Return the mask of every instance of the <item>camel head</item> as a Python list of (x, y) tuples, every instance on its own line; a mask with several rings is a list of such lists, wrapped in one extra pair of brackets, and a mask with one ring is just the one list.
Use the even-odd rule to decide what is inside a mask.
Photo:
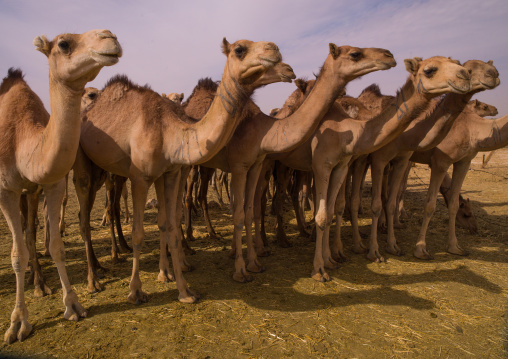
[(495, 116), (499, 113), (496, 107), (482, 102), (477, 100), (473, 100), (468, 103), (468, 106), (472, 107), (471, 108), (471, 110), (479, 116), (483, 117), (490, 116)]
[(113, 65), (117, 63), (122, 54), (122, 49), (115, 35), (108, 30), (92, 30), (82, 34), (64, 34), (56, 36), (51, 42), (43, 35), (36, 37), (33, 42), (37, 49), (48, 57), (50, 75), (50, 79), (61, 82), (66, 86), (73, 90), (81, 92), (87, 82), (92, 81), (97, 75), (102, 67)]
[(411, 74), (413, 82), (419, 93), (428, 97), (433, 97), (450, 92), (462, 94), (466, 93), (470, 91), (470, 73), (456, 60), (440, 56), (436, 56), (423, 60), (419, 58), (408, 59), (404, 60), (406, 66), (406, 70)]
[(277, 46), (271, 42), (254, 42), (247, 40), (240, 40), (230, 44), (224, 37), (222, 45), (222, 51), (227, 57), (227, 61), (225, 67), (225, 74), (231, 77), (234, 81), (248, 92), (252, 92), (257, 88), (273, 82), (289, 82), (294, 76), (292, 69), (286, 64), (281, 63), (282, 57)]
[(396, 66), (396, 62), (391, 52), (385, 49), (377, 48), (362, 48), (347, 46), (340, 46), (340, 47), (330, 42), (329, 47), (329, 54), (322, 68), (322, 72), (330, 71), (329, 73), (343, 77), (347, 82), (366, 74), (376, 71), (389, 69)]
[(471, 234), (474, 234), (478, 232), (477, 222), (471, 206), (469, 198), (465, 199), (461, 196), (459, 198), (459, 208), (456, 217), (456, 224), (463, 228), (468, 229)]
[(471, 91), (476, 91), (476, 92), (488, 89), (492, 89), (496, 87), (500, 84), (499, 73), (494, 65), (492, 60), (488, 61), (487, 63), (479, 60), (468, 60), (463, 65), (466, 69), (470, 71), (471, 75)]
[(167, 97), (167, 98), (175, 103), (180, 104), (182, 103), (184, 97), (184, 93), (171, 93), (167, 95), (163, 95), (163, 97)]
[(88, 87), (84, 89), (81, 101), (81, 111), (87, 110), (89, 109), (91, 105), (93, 105), (102, 92), (102, 91), (97, 89), (97, 88), (92, 87)]

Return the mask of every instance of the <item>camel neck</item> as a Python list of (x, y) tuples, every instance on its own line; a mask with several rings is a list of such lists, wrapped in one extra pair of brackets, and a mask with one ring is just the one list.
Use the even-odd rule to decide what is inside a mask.
[(190, 165), (203, 163), (210, 159), (225, 146), (232, 136), (241, 119), (243, 109), (251, 94), (245, 91), (234, 78), (228, 75), (228, 69), (226, 65), (223, 77), (218, 87), (216, 95), (209, 109), (199, 122), (191, 125), (186, 125), (179, 134), (178, 140), (171, 144), (170, 153), (173, 154), (173, 162), (176, 164)]
[[(294, 113), (286, 118), (274, 121), (272, 126), (268, 130), (262, 141), (261, 148), (267, 153), (287, 152), (292, 150), (309, 139), (333, 104), (336, 99), (348, 82), (342, 75), (335, 73), (332, 66), (327, 66), (326, 62), (314, 86), (307, 97)], [(331, 62), (331, 56), (326, 60)]]
[(27, 164), (29, 174), (27, 176), (32, 182), (42, 184), (53, 183), (64, 177), (70, 170), (74, 163), (79, 143), (81, 122), (79, 115), (80, 111), (81, 91), (72, 90), (63, 84), (53, 79), (50, 74), (50, 117), (47, 125), (34, 143), (33, 150)]
[(475, 120), (470, 129), (471, 134), (476, 137), (475, 141), (477, 144), (478, 151), (492, 151), (504, 147), (508, 145), (508, 115), (502, 117), (494, 120), (482, 118), (476, 114)]

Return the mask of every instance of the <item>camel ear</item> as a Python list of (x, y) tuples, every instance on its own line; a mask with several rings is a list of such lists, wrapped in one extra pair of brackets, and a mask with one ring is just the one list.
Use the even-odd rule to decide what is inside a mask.
[(480, 104), (478, 100), (477, 99), (473, 100), (476, 101), (474, 103), (475, 107), (478, 107)]
[(335, 60), (338, 56), (339, 56), (341, 52), (340, 48), (336, 45), (332, 43), (329, 43), (329, 47), (330, 53)]
[(180, 96), (180, 100), (182, 101), (184, 97), (184, 93), (181, 93)]
[(168, 96), (164, 93), (161, 93), (161, 97), (165, 98), (166, 97)]
[(230, 44), (226, 39), (224, 36), (222, 44), (222, 51), (227, 57), (231, 49), (231, 45)]
[(301, 79), (297, 79), (294, 81), (298, 89), (304, 94), (307, 87), (307, 82)]
[(460, 61), (459, 60), (453, 59), (450, 57), (447, 58), (452, 61), (452, 62), (457, 64), (460, 65), (461, 65)]
[(40, 51), (41, 52), (47, 56), (49, 56), (50, 52), (50, 43), (47, 39), (45, 35), (40, 35), (42, 36), (37, 36), (33, 41), (33, 45), (36, 46), (36, 50)]
[(487, 63), (490, 65), (493, 65), (493, 60), (489, 60)]
[(414, 75), (416, 75), (417, 72), (419, 68), (420, 62), (422, 61), (421, 58), (417, 57), (413, 58), (415, 59), (405, 59), (404, 61), (406, 69), (408, 72)]

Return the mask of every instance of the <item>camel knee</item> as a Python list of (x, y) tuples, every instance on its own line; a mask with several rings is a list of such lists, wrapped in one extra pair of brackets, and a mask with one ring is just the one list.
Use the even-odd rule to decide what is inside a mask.
[(372, 202), (371, 210), (374, 217), (378, 217), (381, 215), (382, 211), (382, 202), (381, 200), (377, 200)]

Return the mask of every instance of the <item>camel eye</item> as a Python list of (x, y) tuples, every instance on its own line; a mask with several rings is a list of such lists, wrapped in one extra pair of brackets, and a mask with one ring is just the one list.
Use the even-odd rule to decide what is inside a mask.
[(95, 100), (96, 94), (94, 93), (92, 93), (88, 95), (89, 98), (93, 100), (94, 98)]
[(241, 57), (245, 52), (245, 48), (244, 48), (240, 46), (234, 49), (235, 54), (239, 57)]
[(433, 67), (432, 68), (428, 68), (423, 70), (423, 71), (425, 75), (425, 76), (430, 77), (437, 71), (437, 68)]
[(65, 52), (69, 51), (70, 47), (69, 43), (67, 41), (63, 40), (62, 40), (58, 42), (58, 46), (61, 50)]
[(355, 61), (357, 61), (362, 57), (362, 53), (360, 52), (354, 52), (350, 54), (351, 58)]

